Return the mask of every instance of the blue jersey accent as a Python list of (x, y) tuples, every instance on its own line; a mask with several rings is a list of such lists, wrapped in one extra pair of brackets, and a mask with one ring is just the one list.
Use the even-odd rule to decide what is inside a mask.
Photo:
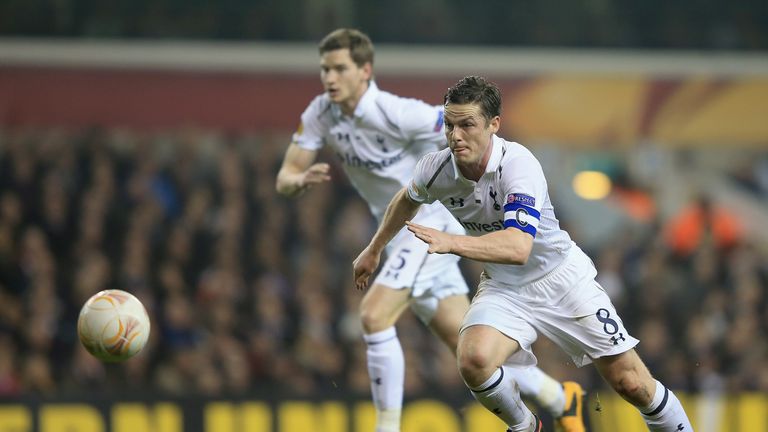
[(509, 219), (504, 221), (504, 227), (507, 228), (511, 227), (516, 228), (531, 235), (535, 237), (537, 229), (531, 225), (526, 223), (525, 225), (520, 224), (516, 219)]
[(441, 110), (438, 113), (438, 117), (435, 125), (433, 129), (434, 132), (438, 132), (441, 130), (444, 123), (444, 112), (445, 111)]
[(533, 208), (526, 205), (521, 204), (517, 203), (509, 203), (504, 206), (504, 212), (516, 211), (519, 209), (525, 209), (526, 213), (534, 217), (539, 220), (541, 219), (540, 212)]

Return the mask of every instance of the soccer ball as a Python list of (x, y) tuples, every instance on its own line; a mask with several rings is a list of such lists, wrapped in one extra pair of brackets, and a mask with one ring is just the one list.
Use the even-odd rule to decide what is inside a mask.
[(142, 350), (148, 339), (150, 331), (150, 320), (142, 303), (132, 294), (119, 290), (104, 290), (92, 296), (84, 305), (80, 311), (77, 328), (78, 336), (81, 342), (88, 352), (102, 361), (117, 362), (125, 360), (135, 355)]

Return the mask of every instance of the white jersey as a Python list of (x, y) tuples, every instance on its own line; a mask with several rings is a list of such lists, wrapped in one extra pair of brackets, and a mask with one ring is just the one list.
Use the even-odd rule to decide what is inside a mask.
[(544, 277), (562, 262), (573, 244), (567, 232), (561, 230), (548, 194), (547, 183), (540, 164), (530, 151), (520, 144), (506, 141), (494, 135), (492, 139), (492, 150), (485, 172), (478, 182), (466, 179), (459, 170), (449, 148), (426, 155), (418, 164), (408, 191), (412, 200), (423, 203), (442, 202), (464, 228), (468, 235), (477, 236), (512, 227), (528, 233), (534, 237), (533, 248), (525, 265), (511, 265), (484, 263), (485, 272), (491, 279), (514, 285), (522, 285)]
[[(433, 106), (416, 99), (403, 98), (378, 89), (372, 81), (359, 103), (352, 117), (344, 115), (338, 105), (332, 103), (326, 94), (318, 96), (313, 100), (301, 116), (301, 125), (293, 137), (293, 143), (306, 150), (318, 150), (325, 145), (330, 145), (337, 155), (352, 184), (367, 202), (373, 215), (381, 222), (387, 206), (396, 193), (405, 186), (411, 177), (419, 159), (425, 154), (445, 147), (445, 137), (443, 129), (443, 106)], [(451, 219), (446, 211), (436, 207), (422, 210), (420, 216), (437, 212), (444, 214), (443, 219)]]

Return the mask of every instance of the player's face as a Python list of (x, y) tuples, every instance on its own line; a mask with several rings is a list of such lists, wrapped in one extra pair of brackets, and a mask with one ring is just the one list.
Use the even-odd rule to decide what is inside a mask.
[(367, 63), (360, 67), (352, 60), (349, 50), (345, 48), (324, 53), (321, 57), (321, 81), (327, 94), (333, 102), (341, 105), (345, 112), (351, 113), (368, 87), (368, 82), (371, 78), (372, 70), (371, 64)]
[(480, 165), (486, 162), (490, 152), (491, 137), (498, 131), (500, 124), (499, 115), (489, 119), (484, 118), (480, 104), (449, 104), (445, 106), (445, 132), (449, 146), (458, 164), (467, 165)]

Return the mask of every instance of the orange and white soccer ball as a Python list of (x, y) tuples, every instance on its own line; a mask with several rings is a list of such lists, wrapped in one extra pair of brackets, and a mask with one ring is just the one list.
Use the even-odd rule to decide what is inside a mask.
[(77, 329), (79, 339), (88, 352), (101, 360), (111, 362), (117, 362), (125, 360), (137, 354), (146, 344), (150, 331), (150, 321), (147, 313), (142, 303), (134, 296), (127, 292), (119, 290), (104, 290), (94, 295), (85, 303), (80, 312)]

